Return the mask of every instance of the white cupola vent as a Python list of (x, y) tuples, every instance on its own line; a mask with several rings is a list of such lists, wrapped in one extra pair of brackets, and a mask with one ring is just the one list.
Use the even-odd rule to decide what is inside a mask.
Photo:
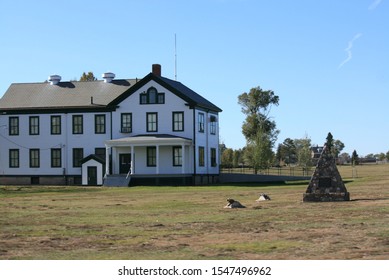
[(110, 72), (107, 72), (102, 74), (102, 78), (103, 78), (105, 83), (111, 83), (114, 78), (115, 78), (115, 74)]
[(61, 80), (61, 76), (59, 75), (51, 75), (48, 77), (48, 81), (49, 81), (51, 85), (57, 85)]

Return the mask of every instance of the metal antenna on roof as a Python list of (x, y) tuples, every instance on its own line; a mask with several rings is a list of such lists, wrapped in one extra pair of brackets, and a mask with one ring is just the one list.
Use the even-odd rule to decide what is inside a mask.
[(177, 44), (176, 33), (175, 36), (175, 79), (177, 82)]

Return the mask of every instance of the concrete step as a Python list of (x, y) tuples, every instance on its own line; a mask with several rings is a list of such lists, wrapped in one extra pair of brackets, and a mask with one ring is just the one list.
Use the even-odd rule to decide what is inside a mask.
[(108, 175), (108, 176), (104, 178), (104, 181), (103, 186), (112, 187), (128, 187), (131, 180), (131, 176), (121, 175)]

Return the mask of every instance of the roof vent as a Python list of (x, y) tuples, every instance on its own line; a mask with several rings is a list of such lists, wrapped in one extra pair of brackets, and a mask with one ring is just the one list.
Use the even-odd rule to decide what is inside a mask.
[(51, 75), (48, 77), (48, 81), (49, 81), (51, 85), (57, 85), (61, 80), (61, 76), (59, 75)]
[(110, 72), (107, 72), (102, 74), (102, 78), (103, 78), (105, 83), (111, 83), (114, 78), (115, 78), (115, 74)]

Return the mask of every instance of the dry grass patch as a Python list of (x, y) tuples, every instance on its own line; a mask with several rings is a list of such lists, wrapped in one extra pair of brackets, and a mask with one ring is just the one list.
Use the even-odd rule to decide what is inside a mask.
[[(259, 185), (239, 186), (177, 187), (94, 188), (70, 187), (0, 187), (0, 259), (389, 259), (389, 250), (389, 173), (382, 173), (349, 181), (346, 186), (351, 194), (351, 202), (302, 203), (302, 195), (307, 186), (307, 182), (299, 184), (263, 186)], [(242, 209), (223, 209), (228, 197), (236, 198), (248, 208)], [(254, 202), (263, 191), (271, 196), (272, 201)]]

